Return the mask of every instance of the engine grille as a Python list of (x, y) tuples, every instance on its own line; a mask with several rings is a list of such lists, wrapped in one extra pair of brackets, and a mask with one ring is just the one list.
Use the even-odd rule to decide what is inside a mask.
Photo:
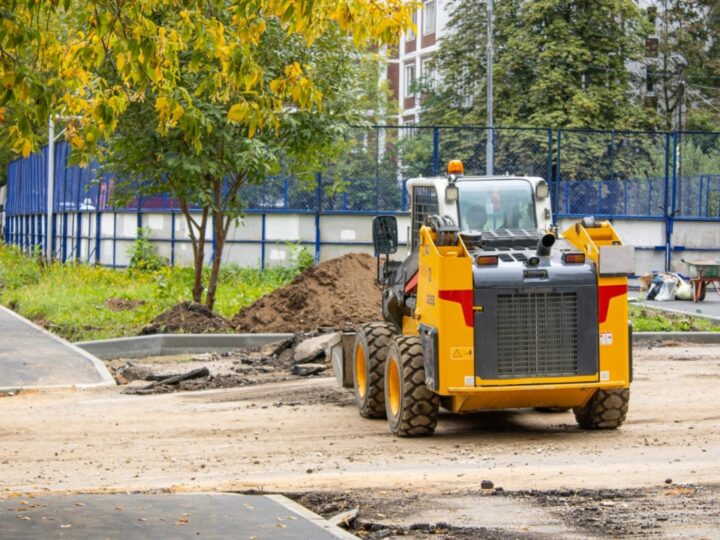
[(578, 374), (578, 307), (577, 294), (572, 292), (497, 295), (497, 375), (501, 378), (524, 378), (556, 376), (570, 376)]

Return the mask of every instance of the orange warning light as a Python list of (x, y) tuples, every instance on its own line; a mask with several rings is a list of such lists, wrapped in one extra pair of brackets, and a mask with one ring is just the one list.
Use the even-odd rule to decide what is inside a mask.
[(464, 173), (464, 168), (463, 164), (461, 160), (451, 160), (448, 165), (448, 174), (452, 174), (463, 175)]

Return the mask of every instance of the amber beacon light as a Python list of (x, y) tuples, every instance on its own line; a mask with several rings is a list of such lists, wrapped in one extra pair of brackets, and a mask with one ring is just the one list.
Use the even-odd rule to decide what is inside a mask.
[(458, 160), (451, 160), (448, 165), (448, 174), (464, 175), (464, 167), (462, 161)]

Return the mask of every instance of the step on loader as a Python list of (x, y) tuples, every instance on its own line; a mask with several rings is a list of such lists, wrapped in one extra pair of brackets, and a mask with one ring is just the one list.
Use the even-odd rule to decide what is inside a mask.
[(445, 177), (410, 179), (407, 184), (412, 209), (408, 233), (409, 255), (402, 261), (390, 259), (398, 251), (398, 227), (394, 216), (377, 216), (373, 222), (373, 241), (378, 260), (378, 279), (382, 286), (382, 322), (369, 322), (358, 327), (351, 355), (353, 388), (360, 414), (367, 418), (387, 418), (391, 432), (400, 437), (431, 435), (436, 427), (440, 407), (455, 414), (490, 409), (533, 408), (544, 411), (573, 409), (578, 424), (585, 429), (615, 429), (625, 421), (632, 375), (632, 329), (628, 320), (627, 275), (634, 272), (634, 247), (624, 245), (609, 222), (585, 218), (560, 233), (552, 224), (549, 186), (542, 178), (505, 176), (464, 176), (461, 162), (451, 162)]

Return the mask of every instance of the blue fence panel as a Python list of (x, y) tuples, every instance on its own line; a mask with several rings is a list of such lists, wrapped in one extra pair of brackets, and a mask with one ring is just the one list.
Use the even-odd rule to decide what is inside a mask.
[(683, 132), (677, 134), (677, 145), (675, 163), (677, 167), (675, 197), (675, 209), (676, 217), (682, 219), (715, 220), (720, 216), (720, 133)]
[(668, 184), (670, 180), (669, 158), (671, 141), (667, 133), (622, 131), (559, 130), (557, 137), (556, 177), (553, 185), (556, 212), (559, 217), (572, 217), (590, 215), (609, 217), (648, 218), (660, 219), (666, 216), (670, 208)]

